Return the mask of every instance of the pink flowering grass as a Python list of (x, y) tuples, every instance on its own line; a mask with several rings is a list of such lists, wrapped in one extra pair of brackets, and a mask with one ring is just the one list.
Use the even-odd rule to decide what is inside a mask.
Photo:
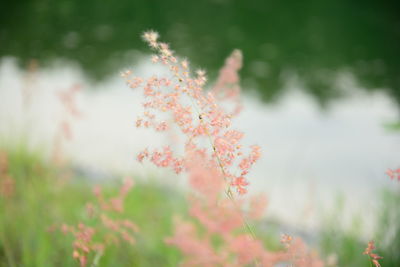
[[(249, 184), (248, 175), (251, 168), (261, 156), (261, 148), (255, 145), (245, 148), (241, 143), (245, 134), (232, 128), (230, 120), (241, 111), (239, 77), (238, 73), (242, 64), (242, 54), (236, 49), (226, 61), (214, 86), (207, 92), (205, 88), (207, 79), (204, 70), (191, 71), (188, 60), (176, 57), (168, 44), (159, 41), (157, 32), (149, 31), (144, 33), (143, 38), (156, 53), (152, 58), (152, 62), (167, 67), (169, 74), (162, 76), (154, 75), (146, 79), (135, 76), (131, 70), (121, 73), (128, 85), (133, 89), (142, 88), (145, 100), (143, 104), (144, 112), (136, 121), (136, 127), (152, 128), (160, 133), (177, 129), (182, 137), (180, 153), (176, 153), (170, 146), (152, 149), (146, 148), (137, 157), (140, 162), (147, 159), (158, 167), (171, 169), (178, 173), (186, 173), (193, 193), (188, 198), (189, 207), (189, 219), (176, 218), (175, 223), (174, 234), (166, 239), (167, 244), (176, 246), (184, 256), (181, 266), (243, 266), (251, 264), (258, 266), (273, 266), (278, 263), (289, 262), (298, 266), (324, 266), (315, 254), (310, 253), (302, 241), (297, 238), (295, 244), (288, 246), (286, 251), (272, 252), (265, 248), (261, 240), (257, 238), (249, 222), (250, 218), (260, 218), (266, 205), (265, 197), (249, 198), (240, 197), (247, 193)], [(243, 208), (246, 206), (250, 207), (247, 211)]]
[(96, 261), (98, 266), (165, 266), (165, 264), (176, 266), (179, 259), (178, 252), (164, 243), (164, 237), (170, 235), (173, 212), (184, 213), (185, 200), (178, 194), (172, 194), (164, 187), (150, 183), (137, 182), (132, 188), (129, 182), (120, 187), (117, 181), (102, 181), (101, 186), (93, 186), (93, 180), (89, 181), (83, 176), (72, 172), (72, 178), (60, 185), (58, 181), (67, 167), (55, 168), (44, 154), (38, 154), (18, 148), (2, 150), (7, 160), (1, 160), (1, 170), (13, 179), (13, 190), (5, 195), (0, 195), (0, 266), (68, 266), (73, 267), (80, 266), (81, 262), (92, 267)]
[(388, 169), (386, 172), (387, 175), (393, 180), (398, 179), (396, 180), (400, 181), (400, 168), (396, 169)]
[(246, 177), (251, 167), (259, 158), (261, 154), (259, 146), (255, 146), (245, 149), (241, 144), (244, 133), (231, 128), (231, 118), (241, 110), (236, 106), (233, 113), (225, 110), (219, 103), (221, 99), (228, 100), (232, 98), (236, 100), (239, 94), (238, 77), (237, 71), (240, 69), (242, 57), (240, 52), (236, 50), (227, 60), (225, 67), (221, 71), (220, 76), (214, 90), (206, 92), (204, 88), (207, 79), (204, 70), (198, 70), (192, 73), (188, 61), (178, 59), (166, 43), (159, 42), (157, 33), (150, 31), (143, 34), (144, 40), (157, 52), (151, 59), (156, 64), (161, 64), (169, 70), (169, 74), (161, 77), (154, 75), (147, 79), (134, 76), (130, 70), (121, 74), (132, 89), (139, 87), (143, 88), (143, 93), (146, 100), (143, 104), (144, 112), (136, 121), (136, 127), (152, 128), (161, 132), (173, 128), (177, 128), (184, 138), (182, 149), (183, 153), (177, 154), (168, 146), (158, 149), (146, 149), (138, 155), (139, 162), (146, 158), (159, 167), (171, 168), (177, 173), (187, 170), (188, 161), (190, 161), (191, 154), (199, 153), (204, 155), (203, 160), (212, 164), (217, 164), (223, 173), (223, 178), (227, 184), (227, 191), (234, 187), (239, 194), (245, 194), (249, 183)]
[(364, 255), (368, 255), (368, 256), (370, 260), (375, 266), (376, 267), (381, 267), (379, 260), (383, 258), (372, 251), (376, 249), (374, 241), (370, 241), (367, 246), (367, 247), (363, 253)]
[(246, 199), (233, 200), (229, 198), (221, 198), (221, 192), (224, 188), (220, 171), (216, 168), (209, 167), (205, 168), (199, 166), (196, 160), (189, 172), (190, 183), (195, 192), (189, 198), (189, 218), (185, 220), (178, 217), (175, 222), (174, 235), (166, 239), (167, 244), (177, 246), (184, 256), (183, 266), (245, 266), (252, 264), (259, 266), (274, 266), (279, 263), (289, 262), (297, 266), (323, 266), (322, 262), (314, 252), (309, 251), (305, 244), (298, 238), (295, 243), (280, 251), (270, 251), (263, 244), (262, 240), (257, 238), (247, 223), (246, 218), (258, 219), (265, 207), (265, 198), (261, 197), (252, 198), (248, 210), (243, 209)]
[(108, 246), (118, 244), (123, 241), (135, 246), (136, 241), (134, 236), (139, 230), (138, 226), (130, 220), (126, 219), (113, 219), (113, 213), (123, 213), (124, 209), (124, 202), (125, 198), (133, 186), (133, 181), (130, 179), (126, 179), (117, 196), (107, 199), (103, 195), (101, 188), (97, 185), (94, 189), (94, 193), (97, 199), (96, 203), (86, 203), (86, 209), (87, 215), (91, 222), (90, 226), (84, 223), (80, 222), (76, 225), (72, 225), (62, 224), (61, 231), (65, 234), (71, 233), (74, 236), (72, 257), (78, 261), (81, 267), (92, 265), (97, 265), (100, 258)]
[[(0, 266), (218, 266), (234, 267), (245, 266), (276, 266), (319, 267), (324, 265), (317, 252), (298, 237), (283, 234), (280, 241), (275, 235), (275, 247), (265, 240), (263, 233), (253, 226), (266, 222), (264, 218), (269, 199), (263, 194), (252, 195), (250, 189), (253, 179), (251, 169), (261, 156), (261, 148), (256, 145), (244, 146), (245, 134), (232, 127), (232, 122), (242, 109), (239, 71), (242, 66), (243, 55), (236, 49), (225, 61), (214, 84), (208, 85), (205, 70), (192, 70), (188, 60), (179, 58), (166, 43), (160, 42), (157, 32), (149, 31), (142, 36), (155, 52), (151, 57), (152, 63), (162, 65), (167, 73), (146, 78), (135, 76), (133, 71), (126, 71), (121, 74), (133, 90), (142, 90), (144, 97), (143, 112), (135, 121), (136, 127), (151, 129), (162, 135), (178, 137), (164, 147), (153, 147), (148, 143), (137, 156), (138, 161), (148, 161), (158, 167), (171, 170), (187, 181), (189, 188), (186, 196), (181, 198), (164, 188), (155, 190), (142, 185), (139, 190), (131, 190), (134, 185), (132, 180), (126, 179), (115, 195), (104, 186), (95, 186), (92, 194), (88, 194), (93, 183), (73, 183), (82, 178), (66, 181), (60, 185), (56, 181), (69, 169), (71, 176), (79, 176), (57, 159), (62, 159), (62, 147), (73, 135), (71, 128), (72, 121), (82, 116), (75, 103), (80, 88), (72, 87), (60, 93), (59, 98), (65, 117), (59, 122), (53, 158), (56, 167), (43, 172), (43, 164), (32, 166), (11, 159), (9, 153), (0, 151), (0, 211), (6, 216), (0, 217)], [(373, 252), (375, 246), (372, 240), (363, 253), (369, 257), (370, 266), (379, 267), (382, 257)], [(326, 266), (337, 266), (336, 250), (331, 258), (327, 257)], [(386, 173), (393, 179), (399, 179), (400, 170), (390, 170)], [(363, 248), (357, 247), (361, 253), (354, 253), (367, 263), (367, 258), (361, 254)]]
[(0, 198), (4, 198), (4, 199), (12, 197), (14, 193), (15, 183), (14, 179), (12, 177), (9, 172), (9, 163), (8, 154), (4, 151), (0, 150)]

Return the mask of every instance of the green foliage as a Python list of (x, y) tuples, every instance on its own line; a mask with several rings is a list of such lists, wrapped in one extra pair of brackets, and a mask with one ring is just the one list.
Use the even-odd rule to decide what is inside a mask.
[(343, 230), (341, 221), (343, 209), (345, 204), (345, 200), (343, 196), (339, 195), (336, 200), (336, 207), (325, 219), (323, 228), (319, 236), (322, 250), (325, 255), (336, 254), (338, 261), (338, 266), (368, 266), (368, 258), (362, 254), (367, 244), (359, 240), (359, 233), (358, 231), (359, 227), (357, 227), (359, 223), (356, 218), (353, 221), (353, 226), (349, 229)]
[(383, 266), (400, 266), (400, 211), (399, 207), (400, 199), (400, 193), (398, 189), (396, 190), (386, 190), (381, 193), (380, 213), (377, 217), (379, 227), (376, 236), (376, 240), (381, 240), (382, 246), (377, 248), (380, 255), (384, 257), (381, 261)]
[(399, 121), (395, 121), (397, 122), (386, 123), (384, 126), (385, 129), (392, 132), (400, 132), (400, 123)]
[[(60, 227), (63, 223), (74, 225), (81, 222), (92, 226), (94, 222), (86, 214), (85, 203), (95, 202), (95, 197), (92, 193), (93, 182), (70, 173), (68, 169), (61, 170), (53, 167), (43, 159), (43, 152), (29, 150), (26, 145), (21, 145), (0, 149), (8, 151), (8, 171), (15, 182), (15, 192), (10, 198), (0, 197), (0, 267), (33, 266), (79, 266), (72, 256), (72, 235), (61, 234)], [(140, 234), (136, 236), (137, 243), (133, 246), (122, 242), (118, 245), (113, 245), (108, 248), (99, 260), (99, 266), (177, 266), (181, 258), (178, 251), (164, 243), (164, 238), (171, 235), (173, 214), (186, 214), (185, 200), (182, 194), (177, 194), (174, 190), (151, 183), (142, 181), (137, 183), (125, 200), (125, 211), (123, 217), (136, 223), (140, 228)], [(343, 230), (340, 222), (341, 214), (346, 201), (340, 197), (336, 200), (337, 208), (326, 218), (323, 230), (319, 233), (320, 247), (325, 259), (335, 253), (338, 259), (337, 266), (369, 266), (368, 257), (362, 254), (368, 241), (359, 239), (362, 222), (356, 215), (350, 229)], [(379, 214), (375, 215), (378, 221), (379, 228), (376, 233), (377, 254), (383, 256), (381, 261), (383, 267), (399, 266), (400, 260), (400, 211), (397, 206), (400, 201), (400, 193), (393, 190), (382, 192)], [(278, 223), (262, 222), (256, 226), (258, 236), (262, 237), (266, 245), (273, 250), (281, 248), (281, 244), (277, 243), (280, 233)], [(114, 196), (119, 186), (118, 178), (111, 181), (100, 181), (106, 196)]]
[[(74, 177), (68, 178), (68, 172), (53, 169), (47, 165), (39, 154), (20, 147), (8, 151), (9, 163), (9, 173), (15, 181), (15, 192), (10, 198), (0, 197), (0, 266), (39, 266), (43, 267), (52, 266), (78, 266), (77, 262), (72, 259), (72, 235), (63, 235), (60, 230), (61, 223), (76, 224), (80, 222), (91, 223), (85, 211), (85, 203), (94, 202), (95, 198), (91, 189), (92, 185), (82, 177)], [(177, 266), (179, 259), (179, 254), (175, 249), (165, 245), (163, 238), (171, 234), (172, 214), (184, 211), (184, 201), (181, 197), (151, 183), (141, 182), (135, 186), (126, 199), (124, 217), (133, 221), (140, 225), (140, 234), (137, 238), (137, 245), (131, 246), (123, 243), (109, 247), (100, 259), (99, 266)], [(117, 182), (103, 182), (105, 194), (112, 195), (118, 190)]]
[[(348, 230), (343, 228), (341, 222), (342, 214), (345, 201), (344, 199), (339, 198), (337, 202), (337, 208), (325, 219), (325, 223), (320, 235), (320, 246), (323, 253), (326, 257), (331, 254), (336, 254), (338, 261), (338, 266), (369, 266), (368, 257), (363, 254), (369, 240), (360, 240), (360, 230), (362, 227), (362, 221), (356, 216), (353, 217), (351, 226)], [(400, 202), (400, 191), (384, 190), (381, 194), (378, 214), (371, 214), (371, 220), (376, 220), (377, 228), (373, 235), (376, 242), (376, 253), (384, 258), (379, 260), (380, 264), (385, 267), (397, 267), (400, 263), (400, 211), (397, 206)]]

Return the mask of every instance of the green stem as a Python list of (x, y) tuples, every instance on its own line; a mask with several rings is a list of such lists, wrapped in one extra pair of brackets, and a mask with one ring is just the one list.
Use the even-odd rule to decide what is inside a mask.
[[(215, 146), (211, 137), (211, 136), (206, 128), (205, 131), (208, 137), (210, 144), (217, 159), (218, 164), (220, 168), (225, 181), (229, 180), (228, 179), (223, 165), (219, 156), (216, 152)], [(255, 234), (252, 228), (247, 220), (244, 215), (240, 212), (241, 217), (246, 230), (250, 233), (251, 237), (255, 240), (257, 239)], [(231, 186), (228, 181), (228, 187), (226, 191), (225, 189), (225, 193), (227, 196), (232, 202), (237, 210), (240, 211), (240, 207), (238, 206), (231, 189)], [(257, 259), (254, 259), (256, 266), (259, 266), (259, 263)], [(200, 114), (196, 107), (195, 108), (198, 113), (201, 123), (202, 121)], [(191, 98), (193, 106), (194, 104)]]
[(98, 266), (100, 258), (102, 257), (103, 253), (100, 249), (95, 255), (94, 259), (93, 260), (92, 267), (94, 267)]
[(8, 266), (13, 267), (17, 266), (16, 265), (13, 257), (12, 252), (9, 248), (8, 243), (4, 234), (5, 232), (6, 231), (1, 231), (1, 240), (3, 244), (4, 248), (4, 252), (8, 263)]
[[(224, 179), (224, 180), (228, 182), (228, 188), (225, 192), (228, 198), (232, 201), (238, 211), (240, 208), (237, 204), (235, 200), (231, 189), (231, 185), (229, 183), (224, 167), (220, 159), (218, 154), (216, 152), (215, 146), (213, 142), (212, 138), (207, 129), (205, 129), (207, 135), (211, 146), (216, 156), (218, 164), (221, 169)], [(242, 213), (240, 213), (242, 218), (242, 220), (246, 230), (248, 231), (253, 239), (254, 240), (256, 240), (256, 236), (250, 225)], [(201, 124), (203, 122), (200, 111), (199, 110), (193, 100), (192, 95), (191, 96), (189, 92), (188, 94), (189, 98), (193, 107), (197, 113), (197, 115), (200, 119)], [(258, 260), (254, 259), (256, 266), (259, 266)], [(180, 80), (181, 83), (184, 80)]]

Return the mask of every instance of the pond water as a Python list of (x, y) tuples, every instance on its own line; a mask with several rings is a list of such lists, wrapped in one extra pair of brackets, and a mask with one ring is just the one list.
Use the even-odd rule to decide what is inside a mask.
[[(246, 133), (245, 143), (261, 145), (263, 156), (251, 173), (251, 192), (266, 192), (270, 200), (268, 214), (285, 222), (294, 223), (299, 227), (315, 227), (321, 220), (321, 215), (334, 205), (340, 191), (347, 198), (345, 216), (359, 214), (368, 218), (380, 189), (396, 184), (384, 174), (387, 168), (395, 168), (399, 165), (400, 134), (387, 130), (383, 125), (397, 120), (397, 103), (383, 91), (367, 93), (351, 72), (342, 71), (335, 82), (339, 88), (345, 88), (348, 95), (346, 99), (332, 103), (329, 109), (324, 110), (303, 90), (295, 75), (288, 76), (285, 85), (285, 94), (275, 104), (264, 104), (259, 95), (248, 93), (244, 95), (244, 110), (234, 123), (234, 127)], [(59, 121), (63, 114), (55, 92), (66, 89), (77, 83), (84, 88), (78, 98), (78, 105), (82, 111), (83, 117), (72, 122), (73, 140), (64, 146), (65, 152), (77, 168), (96, 177), (103, 173), (134, 173), (144, 177), (153, 176), (159, 181), (172, 186), (184, 187), (184, 180), (172, 174), (152, 168), (150, 164), (138, 164), (135, 159), (136, 154), (150, 143), (154, 145), (166, 143), (164, 139), (150, 131), (136, 129), (133, 122), (142, 111), (140, 90), (130, 90), (117, 73), (101, 83), (91, 83), (82, 69), (77, 65), (62, 61), (47, 68), (39, 68), (33, 73), (21, 69), (14, 58), (4, 58), (0, 64), (0, 132), (3, 140), (14, 141), (23, 133), (28, 135), (32, 146), (50, 147)], [(142, 59), (133, 69), (139, 74), (153, 73), (159, 70)], [(24, 89), (29, 91), (29, 101), (23, 104)]]
[(344, 69), (356, 77), (365, 92), (380, 91), (390, 96), (400, 107), (400, 29), (400, 7), (397, 1), (383, 1), (365, 0), (360, 2), (341, 0), (327, 2), (311, 0), (267, 1), (213, 0), (188, 2), (175, 0), (166, 1), (162, 0), (141, 1), (121, 0), (117, 3), (92, 0), (61, 0), (50, 3), (45, 0), (29, 0), (22, 3), (18, 1), (6, 1), (0, 10), (0, 57), (13, 56), (17, 58), (20, 65), (26, 67), (33, 58), (42, 66), (49, 66), (55, 60), (64, 59), (78, 63), (86, 75), (93, 80), (104, 80), (124, 64), (130, 64), (138, 59), (138, 51), (143, 52), (145, 47), (140, 37), (141, 33), (150, 28), (159, 31), (164, 41), (170, 43), (179, 55), (187, 56), (193, 64), (207, 69), (213, 79), (227, 55), (236, 47), (243, 51), (245, 62), (242, 74), (244, 88), (257, 90), (264, 101), (275, 101), (285, 94), (287, 76), (296, 72), (304, 85), (301, 90), (311, 95), (322, 105), (326, 105), (330, 100), (346, 96), (346, 92), (338, 89), (334, 82)]

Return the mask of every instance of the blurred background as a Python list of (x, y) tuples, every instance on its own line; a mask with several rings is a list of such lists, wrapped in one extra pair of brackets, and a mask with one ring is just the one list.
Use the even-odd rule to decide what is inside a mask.
[[(270, 203), (264, 219), (275, 227), (272, 235), (287, 232), (302, 236), (317, 247), (326, 258), (335, 259), (332, 266), (363, 266), (367, 264), (362, 253), (367, 241), (374, 238), (384, 257), (382, 266), (400, 266), (400, 238), (399, 184), (385, 174), (387, 168), (400, 168), (400, 5), (395, 1), (371, 1), (355, 2), (340, 0), (328, 3), (321, 1), (242, 1), (226, 0), (186, 1), (133, 1), (121, 0), (116, 2), (27, 0), (3, 2), (0, 11), (0, 146), (13, 159), (15, 176), (32, 177), (27, 166), (40, 163), (47, 169), (54, 169), (50, 160), (55, 146), (61, 146), (57, 138), (61, 122), (67, 121), (72, 135), (71, 140), (62, 143), (62, 154), (78, 184), (84, 181), (89, 185), (129, 174), (139, 179), (150, 197), (160, 190), (168, 197), (186, 188), (184, 180), (146, 164), (138, 164), (135, 159), (137, 153), (149, 144), (163, 144), (166, 140), (155, 134), (134, 128), (135, 119), (141, 112), (141, 94), (126, 87), (119, 74), (129, 67), (136, 74), (146, 76), (161, 71), (147, 60), (151, 52), (140, 38), (143, 31), (150, 29), (156, 30), (178, 55), (189, 59), (193, 66), (206, 69), (212, 85), (227, 56), (236, 48), (243, 51), (244, 65), (240, 74), (244, 100), (244, 110), (234, 123), (234, 127), (246, 133), (245, 143), (261, 145), (264, 155), (251, 174), (251, 192), (266, 192)], [(70, 116), (58, 99), (57, 94), (76, 87), (82, 88), (75, 98), (81, 116)], [(155, 266), (162, 253), (150, 252), (139, 266)], [(58, 266), (44, 260), (49, 255), (43, 252), (43, 260), (30, 255), (25, 261), (38, 263), (27, 266)], [(13, 240), (13, 236), (2, 239), (0, 260), (6, 258), (4, 240)], [(2, 232), (9, 231), (4, 219)], [(43, 194), (38, 203), (47, 202)], [(61, 215), (57, 213), (53, 216), (59, 221)], [(269, 233), (268, 223), (262, 229)], [(43, 251), (49, 250), (44, 240)]]

